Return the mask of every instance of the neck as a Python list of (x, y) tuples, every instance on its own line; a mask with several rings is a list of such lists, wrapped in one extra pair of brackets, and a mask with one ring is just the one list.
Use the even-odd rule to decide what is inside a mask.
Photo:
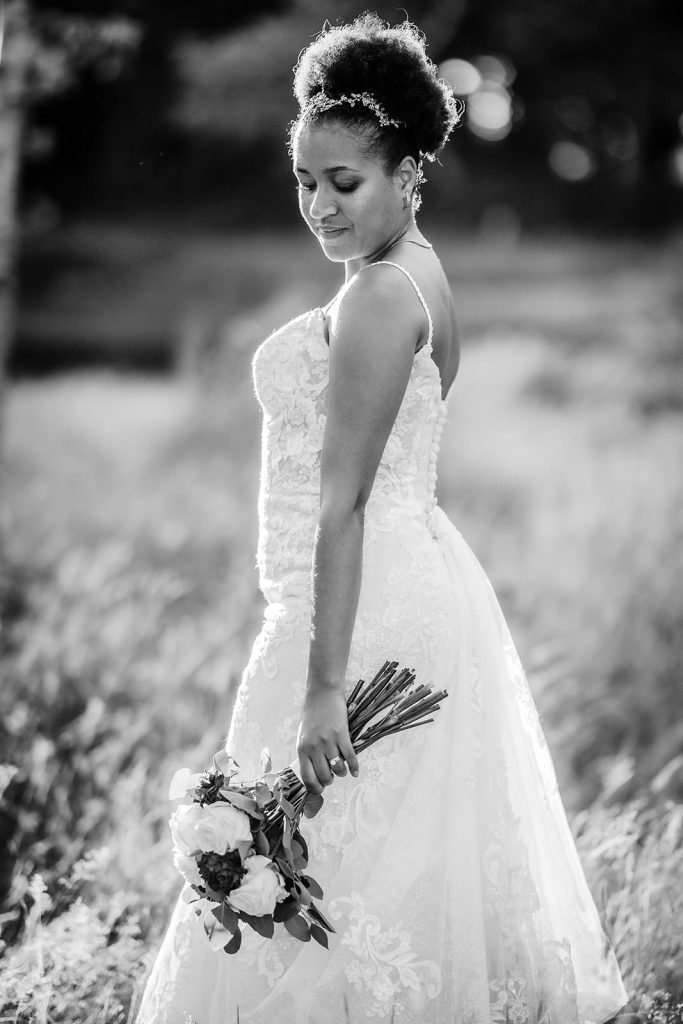
[(362, 267), (382, 260), (393, 247), (409, 235), (417, 235), (419, 239), (423, 241), (421, 234), (417, 228), (412, 211), (409, 218), (387, 240), (380, 248), (367, 256), (347, 261), (345, 265), (345, 279), (347, 283)]

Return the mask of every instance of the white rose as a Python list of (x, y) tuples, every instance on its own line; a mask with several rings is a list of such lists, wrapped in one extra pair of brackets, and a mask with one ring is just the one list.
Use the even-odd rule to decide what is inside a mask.
[(189, 884), (200, 886), (206, 888), (206, 884), (199, 872), (195, 858), (184, 854), (176, 850), (173, 856), (173, 863), (176, 868)]
[(223, 854), (230, 850), (234, 850), (239, 842), (247, 841), (251, 842), (252, 836), (248, 814), (225, 802), (216, 802), (204, 806), (202, 815), (194, 826), (194, 832), (197, 844), (202, 851)]
[(272, 914), (278, 901), (284, 899), (287, 895), (281, 876), (268, 857), (261, 855), (255, 855), (248, 858), (246, 862), (247, 873), (239, 887), (233, 890), (228, 897), (228, 902), (235, 910), (242, 911), (253, 916), (260, 916)]
[(191, 804), (178, 806), (169, 821), (174, 847), (176, 851), (184, 855), (188, 856), (198, 852), (200, 848), (195, 831), (195, 826), (202, 816), (202, 809), (199, 804), (194, 802)]

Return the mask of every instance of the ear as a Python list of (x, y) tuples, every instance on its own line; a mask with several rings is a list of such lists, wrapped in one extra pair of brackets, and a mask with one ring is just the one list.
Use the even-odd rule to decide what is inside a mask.
[(412, 193), (417, 182), (417, 165), (415, 159), (411, 156), (406, 156), (397, 166), (395, 173), (401, 192), (407, 192)]

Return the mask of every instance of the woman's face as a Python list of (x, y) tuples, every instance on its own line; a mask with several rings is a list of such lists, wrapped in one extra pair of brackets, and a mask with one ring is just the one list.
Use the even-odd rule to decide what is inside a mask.
[(298, 181), (299, 203), (302, 216), (319, 241), (326, 256), (336, 262), (358, 261), (364, 263), (381, 251), (411, 220), (412, 210), (404, 204), (405, 185), (410, 183), (411, 168), (389, 173), (381, 156), (367, 152), (363, 139), (358, 133), (338, 122), (327, 123), (301, 128), (294, 139), (294, 172)]

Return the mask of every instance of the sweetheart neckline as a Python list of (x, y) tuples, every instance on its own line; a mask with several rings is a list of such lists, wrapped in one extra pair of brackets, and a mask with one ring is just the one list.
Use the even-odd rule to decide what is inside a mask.
[[(439, 393), (439, 400), (442, 410), (448, 408), (448, 404), (453, 388), (452, 383), (444, 399), (441, 394), (441, 374), (438, 366), (430, 354), (431, 344), (425, 344), (415, 352), (414, 358), (416, 358), (423, 352), (427, 351), (429, 356), (429, 362), (435, 374), (435, 381), (437, 385)], [(306, 313), (302, 314), (303, 317), (312, 313), (320, 313), (324, 322), (325, 317), (324, 308), (319, 305)], [(325, 348), (329, 353), (329, 345), (325, 340), (324, 336), (321, 335)]]

